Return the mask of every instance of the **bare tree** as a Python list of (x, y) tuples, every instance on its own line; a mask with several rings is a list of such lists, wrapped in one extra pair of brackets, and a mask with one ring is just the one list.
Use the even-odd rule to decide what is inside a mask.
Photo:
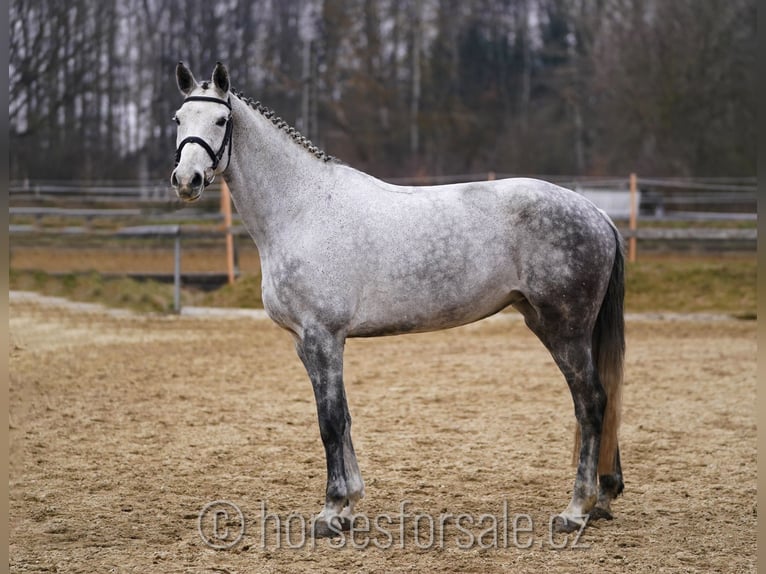
[(175, 63), (182, 59), (203, 72), (219, 60), (228, 62), (236, 87), (262, 100), (335, 155), (381, 176), (405, 175), (421, 169), (436, 174), (490, 169), (520, 173), (623, 173), (634, 170), (653, 173), (749, 175), (755, 174), (756, 126), (755, 0), (390, 0), (228, 0), (216, 3), (205, 0), (11, 0), (9, 11), (9, 100), (11, 177), (64, 178), (166, 177), (176, 129), (169, 119), (179, 100), (172, 76)]

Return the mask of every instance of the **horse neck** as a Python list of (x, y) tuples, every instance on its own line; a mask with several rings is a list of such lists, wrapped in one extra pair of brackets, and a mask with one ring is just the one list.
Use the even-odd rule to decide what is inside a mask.
[(232, 97), (233, 136), (231, 162), (225, 173), (225, 178), (229, 186), (232, 198), (244, 224), (253, 237), (262, 255), (279, 235), (293, 224), (296, 214), (302, 212), (311, 201), (312, 197), (322, 192), (329, 184), (332, 167), (305, 149), (263, 115), (238, 98)]

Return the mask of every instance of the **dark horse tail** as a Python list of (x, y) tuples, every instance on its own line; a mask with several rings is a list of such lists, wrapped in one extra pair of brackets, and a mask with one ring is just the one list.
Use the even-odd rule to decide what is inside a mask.
[[(620, 424), (624, 357), (625, 353), (624, 316), (625, 272), (623, 243), (619, 231), (613, 227), (617, 245), (609, 283), (595, 323), (592, 339), (592, 355), (600, 381), (607, 395), (607, 402), (603, 418), (598, 467), (598, 475), (609, 475), (615, 471), (615, 458), (618, 447), (618, 429)], [(580, 430), (578, 424), (575, 436), (575, 464), (579, 458), (580, 442)]]

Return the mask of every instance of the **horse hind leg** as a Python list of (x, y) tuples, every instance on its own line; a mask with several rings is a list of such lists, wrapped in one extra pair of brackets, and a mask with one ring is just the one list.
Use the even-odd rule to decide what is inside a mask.
[(576, 419), (581, 436), (577, 458), (577, 468), (572, 498), (568, 506), (557, 518), (554, 525), (557, 530), (567, 532), (577, 530), (585, 524), (591, 511), (597, 506), (599, 499), (599, 485), (597, 475), (602, 425), (607, 399), (606, 393), (599, 380), (591, 349), (591, 331), (582, 326), (588, 324), (586, 319), (578, 325), (575, 321), (568, 320), (550, 307), (544, 314), (525, 301), (516, 305), (525, 317), (526, 323), (548, 349), (567, 382), (573, 399)]
[(598, 379), (595, 368), (591, 358), (589, 345), (584, 341), (573, 340), (562, 343), (560, 347), (552, 348), (554, 359), (566, 378), (574, 403), (576, 420), (582, 436), (578, 458), (578, 462), (572, 500), (556, 522), (557, 529), (563, 531), (578, 529), (585, 521), (597, 504), (599, 499), (597, 472), (603, 418), (607, 400), (606, 393)]

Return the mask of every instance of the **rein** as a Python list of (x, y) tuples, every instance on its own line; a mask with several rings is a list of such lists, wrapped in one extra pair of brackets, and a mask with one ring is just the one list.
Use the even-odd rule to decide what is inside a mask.
[[(185, 99), (182, 105), (190, 101), (203, 101), (217, 103), (227, 106), (230, 112), (226, 122), (226, 128), (224, 138), (218, 151), (214, 152), (211, 146), (203, 139), (197, 136), (190, 136), (181, 141), (176, 151), (175, 162), (176, 167), (179, 164), (182, 150), (186, 144), (193, 143), (200, 145), (206, 150), (212, 161), (212, 171), (216, 170), (228, 144), (227, 168), (230, 162), (232, 150), (231, 142), (233, 125), (231, 113), (232, 107), (230, 101), (230, 96), (228, 100), (205, 96), (190, 96)], [(206, 186), (211, 184), (214, 179), (215, 175), (209, 180), (204, 181)]]

